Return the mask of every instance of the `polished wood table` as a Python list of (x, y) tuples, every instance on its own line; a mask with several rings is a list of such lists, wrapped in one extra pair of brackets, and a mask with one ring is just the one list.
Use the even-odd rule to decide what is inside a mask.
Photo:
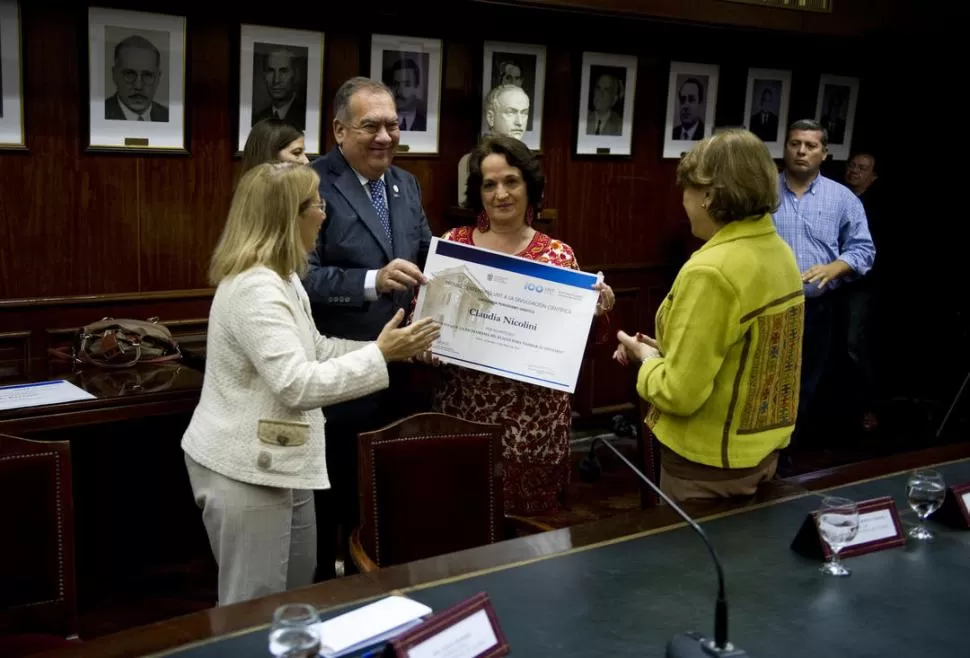
[[(198, 510), (193, 501), (180, 441), (200, 397), (203, 374), (183, 363), (178, 362), (112, 370), (88, 366), (64, 371), (51, 379), (64, 379), (97, 396), (91, 400), (0, 411), (0, 433), (41, 441), (70, 441), (75, 525), (75, 558), (80, 632), (100, 633), (124, 627), (124, 618), (143, 624), (148, 618), (132, 614), (118, 620), (117, 610), (130, 610), (139, 600), (177, 598), (186, 590), (199, 591), (203, 582), (209, 583), (214, 565)], [(206, 573), (186, 574), (185, 564), (193, 564)], [(4, 384), (28, 383), (5, 380)]]
[[(288, 602), (311, 602), (331, 617), (343, 608), (401, 591), (440, 610), (479, 591), (489, 592), (515, 655), (592, 655), (661, 656), (668, 637), (691, 628), (707, 633), (712, 631), (715, 587), (714, 572), (702, 543), (668, 508), (660, 507), (585, 525), (545, 533), (315, 585), (311, 587), (178, 618), (86, 642), (71, 652), (48, 655), (116, 657), (160, 654), (188, 658), (266, 655), (267, 625), (276, 606)], [(863, 655), (955, 655), (954, 647), (965, 647), (960, 634), (970, 614), (970, 598), (962, 592), (970, 574), (970, 532), (938, 528), (940, 540), (921, 546), (910, 540), (906, 546), (852, 558), (847, 562), (855, 573), (848, 579), (827, 578), (818, 573), (818, 564), (791, 551), (790, 543), (807, 513), (818, 506), (818, 492), (834, 489), (859, 500), (888, 494), (895, 497), (905, 523), (915, 518), (906, 509), (903, 487), (906, 470), (936, 464), (953, 481), (970, 480), (970, 444), (959, 444), (852, 465), (790, 480), (773, 481), (751, 499), (686, 505), (703, 524), (724, 560), (731, 608), (732, 639), (754, 656)], [(951, 597), (947, 583), (956, 584)]]

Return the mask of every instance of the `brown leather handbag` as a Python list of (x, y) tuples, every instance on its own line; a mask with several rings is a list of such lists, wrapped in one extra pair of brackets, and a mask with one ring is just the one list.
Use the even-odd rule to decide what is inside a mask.
[(182, 357), (178, 344), (168, 328), (158, 322), (158, 318), (154, 317), (147, 320), (106, 318), (83, 327), (70, 347), (48, 350), (53, 356), (106, 368), (125, 368), (140, 364), (162, 363), (177, 360)]

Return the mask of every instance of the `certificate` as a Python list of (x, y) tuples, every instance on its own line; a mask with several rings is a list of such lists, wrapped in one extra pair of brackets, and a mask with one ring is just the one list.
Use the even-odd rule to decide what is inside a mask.
[(433, 317), (441, 326), (441, 334), (430, 350), (441, 361), (561, 391), (574, 392), (599, 293), (592, 288), (597, 279), (595, 275), (433, 237), (424, 272), (429, 281), (419, 291), (414, 318)]

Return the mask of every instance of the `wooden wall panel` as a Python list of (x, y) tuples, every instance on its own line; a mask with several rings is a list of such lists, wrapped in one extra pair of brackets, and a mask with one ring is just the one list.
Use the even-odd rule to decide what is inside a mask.
[[(438, 236), (450, 227), (446, 212), (457, 203), (457, 162), (475, 143), (481, 116), (482, 42), (490, 39), (547, 45), (547, 66), (541, 158), (548, 181), (545, 204), (557, 217), (545, 230), (572, 245), (583, 268), (604, 271), (613, 287), (628, 289), (639, 311), (622, 319), (627, 330), (651, 328), (656, 292), (665, 290), (680, 264), (699, 243), (691, 237), (674, 179), (676, 161), (661, 159), (670, 60), (718, 63), (721, 71), (716, 125), (738, 125), (743, 119), (743, 92), (748, 66), (793, 69), (791, 119), (813, 115), (819, 75), (823, 72), (863, 76), (856, 137), (875, 135), (881, 106), (868, 103), (867, 73), (878, 68), (878, 52), (866, 51), (863, 40), (819, 35), (859, 33), (883, 22), (883, 16), (865, 25), (856, 20), (871, 0), (844, 0), (830, 23), (812, 23), (811, 29), (760, 19), (777, 10), (706, 0), (689, 11), (694, 24), (576, 13), (463, 0), (449, 10), (447, 30), (435, 32), (423, 12), (378, 0), (362, 25), (358, 6), (320, 9), (318, 3), (291, 2), (288, 19), (265, 7), (226, 13), (200, 3), (174, 0), (163, 11), (188, 16), (187, 111), (190, 156), (85, 153), (82, 103), (86, 98), (86, 6), (56, 0), (22, 2), (28, 153), (0, 153), (0, 332), (29, 331), (32, 360), (46, 353), (46, 329), (79, 326), (106, 315), (159, 316), (170, 322), (205, 318), (211, 296), (206, 279), (207, 262), (223, 225), (240, 163), (235, 157), (238, 27), (241, 22), (326, 32), (322, 133), (324, 149), (333, 147), (331, 103), (336, 90), (346, 78), (369, 71), (370, 32), (442, 38), (444, 43), (439, 154), (431, 156), (398, 155), (396, 163), (418, 177), (433, 232)], [(582, 52), (586, 50), (638, 56), (632, 153), (628, 159), (574, 156)], [(679, 3), (595, 3), (607, 11), (653, 8), (682, 11)], [(595, 352), (596, 367), (584, 370), (584, 378), (611, 371), (606, 348)], [(589, 408), (609, 406), (617, 393), (605, 387), (583, 403)], [(159, 7), (140, 0), (115, 0), (111, 6), (152, 11)], [(886, 39), (881, 48), (892, 48), (896, 40)]]

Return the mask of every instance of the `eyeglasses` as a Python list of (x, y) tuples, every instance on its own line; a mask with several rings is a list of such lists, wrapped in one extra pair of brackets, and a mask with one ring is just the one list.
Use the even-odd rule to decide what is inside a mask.
[(382, 126), (389, 134), (400, 130), (400, 123), (397, 121), (389, 121), (381, 123), (367, 122), (357, 125), (349, 124), (349, 127), (371, 135), (378, 135)]
[(157, 73), (149, 71), (137, 72), (130, 69), (122, 70), (122, 79), (128, 84), (132, 84), (140, 77), (143, 84), (150, 85), (155, 82), (156, 74)]

